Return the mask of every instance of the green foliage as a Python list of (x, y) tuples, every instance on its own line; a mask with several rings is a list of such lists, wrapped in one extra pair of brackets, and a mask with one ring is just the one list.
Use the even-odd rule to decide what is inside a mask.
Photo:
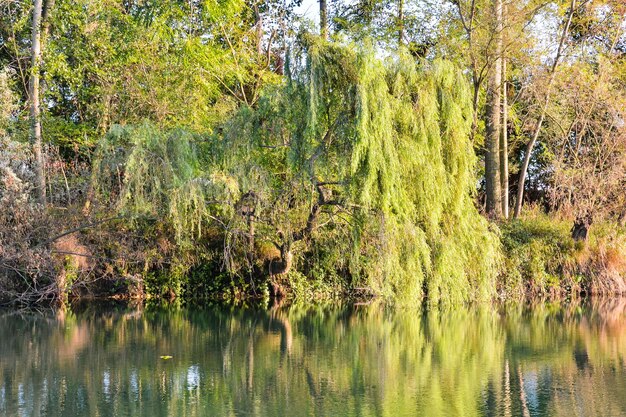
[(604, 222), (593, 224), (589, 231), (589, 236), (586, 242), (575, 242), (571, 236), (572, 220), (542, 213), (535, 209), (519, 220), (503, 223), (500, 227), (505, 259), (503, 273), (499, 283), (501, 296), (508, 299), (529, 296), (552, 296), (575, 295), (582, 292), (597, 294), (613, 294), (623, 292), (626, 287), (623, 277), (626, 272), (626, 259), (624, 255), (626, 247), (626, 232), (623, 227), (616, 227), (614, 223)]
[(190, 245), (192, 239), (202, 237), (203, 227), (209, 219), (211, 201), (217, 198), (235, 198), (238, 193), (237, 187), (215, 171), (210, 177), (202, 171), (197, 141), (198, 137), (180, 129), (164, 132), (150, 124), (145, 123), (134, 127), (114, 126), (109, 133), (100, 143), (94, 159), (93, 176), (94, 191), (104, 199), (114, 202), (115, 208), (124, 215), (156, 219), (165, 223), (173, 230), (176, 241), (179, 245)]
[[(99, 145), (94, 164), (94, 188), (99, 196), (114, 202), (116, 210), (127, 215), (154, 218), (172, 232), (179, 248), (193, 249), (203, 239), (222, 241), (224, 251), (220, 261), (231, 274), (268, 270), (264, 263), (293, 258), (298, 270), (287, 273), (287, 283), (301, 296), (319, 284), (321, 293), (350, 276), (354, 286), (369, 286), (375, 292), (404, 303), (414, 303), (427, 295), (432, 303), (454, 303), (491, 297), (499, 253), (497, 239), (474, 206), (471, 193), (475, 160), (468, 137), (471, 121), (470, 92), (462, 72), (444, 61), (421, 65), (405, 53), (384, 62), (376, 58), (373, 50), (309, 40), (308, 46), (295, 54), (286, 84), (267, 88), (256, 108), (243, 107), (217, 137), (203, 138), (179, 130), (163, 131), (148, 123), (132, 127), (115, 126)], [(266, 241), (283, 252), (260, 257), (260, 248)], [(218, 226), (222, 232), (209, 236), (203, 231)], [(315, 280), (305, 286), (305, 275)], [(250, 248), (250, 237), (259, 243)]]
[(559, 294), (576, 283), (574, 277), (576, 261), (574, 256), (577, 250), (569, 230), (571, 226), (566, 222), (538, 214), (534, 216), (527, 216), (522, 219), (506, 223), (501, 226), (503, 247), (505, 252), (505, 276), (502, 283), (505, 297), (518, 297), (528, 294)]
[(169, 270), (163, 270), (145, 274), (144, 281), (144, 288), (149, 297), (165, 298), (167, 299), (171, 297), (171, 293), (177, 295), (181, 293), (182, 277), (175, 273)]
[[(56, 0), (44, 23), (49, 29), (43, 36), (42, 86), (41, 95), (46, 104), (43, 108), (43, 129), (46, 139), (83, 142), (86, 136), (92, 142), (115, 124), (137, 124), (147, 119), (163, 128), (184, 127), (199, 132), (209, 132), (215, 124), (230, 116), (240, 103), (253, 104), (258, 97), (258, 88), (278, 78), (269, 68), (269, 55), (259, 54), (249, 36), (255, 20), (250, 3), (240, 0), (182, 2), (177, 0), (120, 3), (106, 0)], [(27, 110), (28, 67), (23, 65), (29, 55), (32, 1), (3, 3), (0, 20), (0, 68), (9, 67), (22, 79), (13, 86), (23, 100), (22, 110)], [(78, 136), (71, 132), (63, 137), (57, 134), (64, 123), (73, 124), (84, 133)]]
[(297, 300), (307, 300), (318, 303), (334, 300), (340, 300), (344, 294), (342, 287), (335, 282), (329, 280), (317, 279), (312, 279), (297, 271), (290, 271), (287, 277), (293, 297)]
[(589, 230), (589, 236), (586, 242), (576, 241), (571, 237), (572, 220), (542, 213), (535, 208), (521, 219), (501, 224), (501, 237), (505, 254), (505, 265), (500, 284), (501, 297), (510, 298), (519, 298), (527, 295), (534, 296), (559, 296), (581, 292), (605, 294), (619, 292), (624, 288), (623, 276), (626, 271), (626, 260), (623, 254), (626, 247), (626, 233), (623, 228), (608, 222), (595, 223)]
[[(470, 93), (464, 76), (449, 63), (438, 61), (431, 64), (418, 64), (406, 53), (382, 63), (370, 48), (337, 45), (312, 40), (301, 55), (296, 54), (287, 85), (270, 89), (261, 99), (257, 110), (245, 109), (230, 123), (225, 134), (225, 153), (235, 150), (237, 157), (227, 157), (227, 168), (239, 182), (243, 191), (252, 188), (261, 198), (261, 217), (281, 218), (278, 236), (294, 236), (305, 224), (318, 184), (334, 184), (327, 190), (348, 217), (344, 223), (336, 220), (337, 211), (323, 211), (326, 229), (350, 231), (342, 236), (350, 241), (354, 252), (349, 268), (353, 276), (360, 276), (378, 292), (408, 302), (423, 297), (423, 288), (433, 302), (459, 302), (490, 295), (498, 259), (498, 242), (473, 205), (471, 193), (475, 160), (468, 137), (471, 121)], [(288, 199), (292, 200), (285, 213), (281, 205)]]

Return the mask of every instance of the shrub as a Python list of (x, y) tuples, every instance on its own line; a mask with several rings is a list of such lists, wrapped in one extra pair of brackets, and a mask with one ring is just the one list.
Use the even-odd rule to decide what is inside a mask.
[(590, 230), (588, 242), (575, 242), (571, 235), (571, 219), (562, 218), (555, 214), (547, 215), (535, 209), (530, 211), (521, 219), (501, 224), (502, 243), (505, 254), (505, 261), (499, 287), (500, 295), (506, 297), (520, 297), (526, 295), (561, 295), (584, 292), (597, 293), (626, 293), (624, 281), (626, 274), (626, 232), (615, 224), (603, 223), (595, 224)]

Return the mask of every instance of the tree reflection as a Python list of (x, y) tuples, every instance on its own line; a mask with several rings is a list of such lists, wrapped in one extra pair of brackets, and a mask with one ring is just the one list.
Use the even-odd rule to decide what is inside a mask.
[(448, 311), (391, 310), (379, 305), (332, 308), (302, 306), (276, 307), (269, 310), (211, 307), (200, 310), (168, 307), (98, 309), (93, 306), (79, 307), (52, 315), (6, 314), (0, 318), (0, 415), (163, 415), (285, 415), (390, 416), (424, 414), (431, 416), (524, 415), (626, 415), (626, 299), (592, 300), (585, 304), (478, 307)]

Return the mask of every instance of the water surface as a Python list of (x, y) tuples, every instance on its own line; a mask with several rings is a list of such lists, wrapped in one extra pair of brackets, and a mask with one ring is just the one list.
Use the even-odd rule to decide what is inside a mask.
[(0, 313), (0, 416), (418, 416), (626, 416), (626, 299), (594, 300), (581, 305), (542, 304), (501, 308), (489, 307), (443, 311), (390, 310), (380, 306), (302, 307), (263, 309), (211, 307), (187, 309), (175, 307), (100, 307), (85, 305), (54, 313)]

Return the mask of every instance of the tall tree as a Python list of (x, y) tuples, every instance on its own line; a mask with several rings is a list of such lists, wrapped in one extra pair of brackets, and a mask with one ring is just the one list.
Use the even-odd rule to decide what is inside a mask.
[(55, 6), (55, 0), (47, 0), (43, 6), (42, 15), (42, 35), (43, 39), (42, 44), (45, 44), (46, 39), (49, 37), (51, 28), (51, 15), (53, 10)]
[[(501, 105), (502, 111), (502, 117), (500, 141), (500, 177), (501, 193), (502, 215), (507, 220), (509, 216), (509, 178), (508, 155), (508, 113), (507, 62), (506, 51), (502, 49), (500, 58), (502, 73), (502, 82), (501, 86), (502, 96), (502, 101)], [(505, 31), (504, 29), (507, 25), (506, 21), (508, 8), (506, 4), (503, 4), (502, 15), (503, 32), (501, 36), (503, 43), (508, 41), (505, 37)]]
[(256, 34), (256, 38), (257, 54), (260, 56), (263, 52), (263, 48), (264, 24), (262, 15), (261, 14), (259, 2), (255, 2), (252, 7), (253, 8), (255, 23)]
[(446, 13), (446, 5), (442, 2), (433, 2), (429, 0), (357, 0), (349, 2), (337, 2), (333, 21), (335, 30), (342, 32), (352, 39), (357, 40), (367, 39), (376, 43), (383, 50), (394, 49), (399, 46), (406, 46), (415, 56), (425, 57), (435, 44), (435, 40), (440, 36), (440, 28), (439, 24)]
[(502, 216), (500, 173), (501, 110), (502, 66), (502, 32), (503, 28), (502, 15), (502, 0), (494, 0), (493, 6), (495, 19), (494, 23), (495, 39), (495, 61), (490, 75), (487, 93), (486, 124), (485, 161), (486, 205), (486, 210), (489, 215), (496, 218)]
[(501, 132), (500, 155), (500, 174), (501, 194), (502, 214), (505, 219), (509, 219), (509, 175), (508, 152), (508, 102), (507, 71), (507, 62), (505, 56), (502, 59), (502, 70), (503, 74), (502, 87), (502, 121)]
[(565, 44), (569, 31), (572, 20), (576, 10), (576, 0), (571, 1), (565, 24), (560, 38), (558, 48), (548, 74), (548, 84), (544, 102), (541, 109), (538, 121), (530, 140), (527, 144), (522, 165), (519, 174), (517, 196), (514, 214), (515, 219), (520, 216), (523, 201), (525, 181), (533, 149), (541, 131), (542, 125), (545, 119), (547, 108), (550, 102), (555, 73), (563, 55)]
[(482, 48), (476, 38), (478, 33), (479, 23), (481, 23), (480, 8), (477, 7), (476, 0), (472, 0), (468, 2), (464, 2), (460, 0), (450, 0), (456, 7), (458, 14), (459, 20), (465, 33), (467, 41), (467, 45), (466, 49), (471, 73), (473, 92), (473, 119), (471, 133), (471, 139), (474, 141), (478, 128), (478, 111), (480, 91), (482, 87), (485, 77), (485, 72), (488, 68), (487, 64), (481, 64), (480, 59), (481, 55), (488, 55), (488, 48)]
[(579, 63), (565, 67), (555, 83), (554, 101), (547, 110), (550, 116), (545, 125), (547, 144), (554, 156), (552, 164), (552, 184), (549, 195), (554, 206), (573, 219), (572, 237), (577, 240), (585, 240), (589, 229), (593, 223), (599, 220), (619, 219), (624, 209), (624, 191), (626, 187), (626, 126), (624, 122), (626, 115), (626, 89), (615, 65), (603, 57), (598, 63), (590, 64)]
[(398, 0), (398, 13), (397, 17), (398, 37), (398, 43), (399, 45), (403, 45), (404, 41), (404, 0)]
[(320, 14), (319, 12), (320, 24), (320, 34), (324, 39), (328, 39), (328, 17), (327, 0), (319, 0)]
[(41, 43), (41, 22), (42, 18), (43, 0), (35, 0), (33, 5), (32, 20), (31, 55), (31, 72), (29, 86), (31, 130), (30, 138), (33, 148), (35, 159), (36, 186), (38, 199), (41, 204), (46, 204), (46, 185), (44, 167), (44, 158), (42, 148), (42, 142), (40, 100), (39, 96), (40, 90)]

